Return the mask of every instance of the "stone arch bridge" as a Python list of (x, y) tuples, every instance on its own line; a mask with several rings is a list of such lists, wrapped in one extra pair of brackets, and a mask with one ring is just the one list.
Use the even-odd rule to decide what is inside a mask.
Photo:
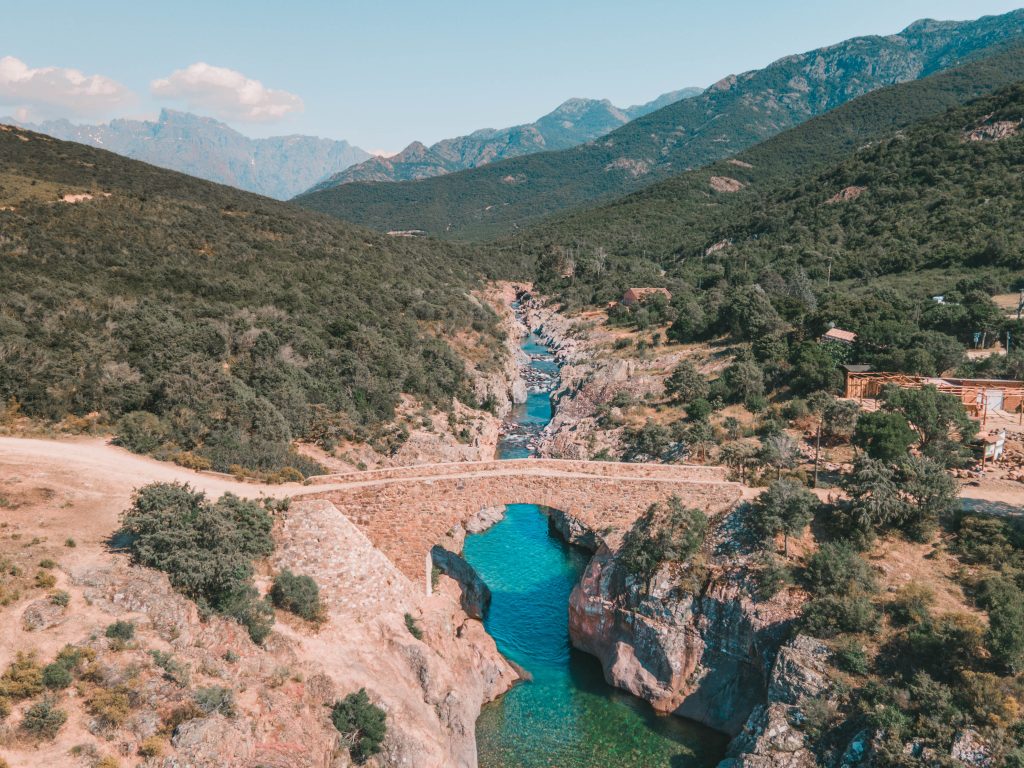
[(727, 480), (725, 468), (690, 465), (634, 464), (529, 458), (510, 460), (423, 465), (316, 477), (309, 482), (329, 486), (321, 492), (309, 487), (303, 498), (323, 498), (335, 504), (409, 579), (420, 581), (432, 546), (444, 541), (449, 532), (486, 508), (527, 502), (559, 510), (592, 531), (625, 530), (652, 504), (677, 494), (686, 506), (700, 508), (711, 516), (730, 508), (741, 499), (742, 486)]

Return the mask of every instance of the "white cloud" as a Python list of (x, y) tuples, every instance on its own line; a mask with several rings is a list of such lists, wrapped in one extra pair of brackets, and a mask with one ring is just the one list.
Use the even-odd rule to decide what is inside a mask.
[(154, 96), (185, 101), (190, 109), (203, 111), (221, 119), (248, 122), (272, 122), (303, 109), (303, 101), (299, 96), (285, 91), (266, 88), (261, 82), (245, 77), (241, 72), (200, 62), (174, 72), (166, 78), (153, 80), (150, 87)]
[(32, 68), (18, 58), (7, 56), (0, 58), (0, 103), (13, 109), (20, 115), (30, 118), (93, 116), (108, 113), (132, 101), (135, 95), (125, 86), (103, 75), (86, 75), (75, 69), (52, 67)]

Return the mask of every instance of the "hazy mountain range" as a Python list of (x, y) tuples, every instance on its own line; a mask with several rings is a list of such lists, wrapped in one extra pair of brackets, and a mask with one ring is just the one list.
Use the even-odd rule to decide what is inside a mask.
[(875, 89), (916, 79), (959, 65), (1000, 45), (1024, 38), (1024, 9), (967, 22), (921, 20), (895, 35), (858, 37), (834, 45), (782, 58), (764, 69), (728, 76), (701, 93), (636, 119), (596, 140), (565, 150), (510, 159), (442, 177), (392, 184), (358, 182), (320, 190), (295, 198), (302, 205), (382, 230), (424, 230), (431, 234), (473, 238), (500, 236), (556, 213), (626, 194), (669, 176), (722, 159)]
[[(429, 148), (416, 142), (392, 158), (376, 157), (346, 141), (298, 135), (253, 139), (212, 118), (165, 109), (155, 121), (117, 119), (104, 124), (81, 125), (62, 119), (33, 124), (5, 117), (0, 120), (64, 140), (90, 145), (161, 167), (279, 199), (288, 199), (311, 188), (359, 180), (394, 181), (429, 177), (539, 151), (571, 147), (604, 134), (637, 117), (680, 99), (699, 93), (701, 89), (691, 88), (665, 94), (646, 104), (619, 109), (606, 100), (571, 99), (536, 122), (504, 129), (483, 129), (461, 137), (441, 141)], [(350, 169), (352, 177), (343, 175)]]
[(500, 129), (480, 129), (468, 135), (440, 141), (428, 147), (420, 142), (414, 142), (392, 157), (374, 157), (335, 174), (314, 188), (320, 189), (357, 181), (406, 181), (427, 178), (483, 165), (496, 161), (544, 151), (565, 149), (599, 137), (635, 119), (685, 98), (696, 96), (703, 89), (690, 87), (667, 93), (648, 103), (620, 109), (607, 100), (574, 98), (566, 101), (550, 113), (531, 123)]
[(61, 139), (98, 147), (161, 167), (276, 198), (286, 199), (309, 187), (327, 176), (370, 157), (369, 153), (347, 142), (299, 135), (252, 139), (211, 118), (164, 109), (156, 121), (144, 121), (120, 119), (97, 125), (77, 125), (65, 120), (55, 120), (37, 124), (20, 123), (10, 118), (1, 120)]

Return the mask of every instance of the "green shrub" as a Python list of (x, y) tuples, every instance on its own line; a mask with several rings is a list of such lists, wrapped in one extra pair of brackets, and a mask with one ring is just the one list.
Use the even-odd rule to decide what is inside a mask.
[(273, 552), (272, 518), (264, 506), (227, 494), (214, 503), (186, 485), (154, 483), (137, 490), (132, 505), (123, 515), (119, 535), (127, 539), (129, 552), (137, 563), (165, 571), (174, 587), (197, 602), (201, 609), (209, 609), (234, 618), (247, 627), (254, 642), (260, 643), (269, 632), (273, 621), (272, 611), (251, 585), (254, 558), (263, 557)]
[(45, 699), (32, 705), (25, 713), (20, 726), (23, 731), (33, 738), (44, 740), (51, 740), (55, 738), (58, 732), (67, 719), (67, 714), (56, 706), (52, 700)]
[(906, 624), (917, 624), (927, 621), (930, 617), (930, 609), (935, 601), (935, 595), (929, 586), (912, 582), (902, 586), (887, 607), (890, 614), (897, 623)]
[(135, 636), (135, 627), (134, 623), (127, 621), (119, 620), (109, 625), (108, 625), (105, 631), (105, 636), (110, 639), (125, 642), (133, 640)]
[(232, 690), (221, 686), (213, 686), (198, 689), (194, 695), (195, 704), (206, 714), (219, 713), (227, 717), (234, 717), (236, 713), (234, 694)]
[(1015, 673), (1024, 670), (1024, 592), (1009, 578), (998, 576), (987, 579), (982, 585), (980, 592), (981, 604), (988, 610), (989, 624), (987, 643), (994, 659), (1003, 666)]
[(45, 569), (52, 569), (57, 567), (57, 563), (51, 559), (47, 558), (39, 561), (39, 567)]
[(74, 538), (69, 537), (65, 541), (64, 545), (68, 548), (76, 548), (77, 544)]
[(188, 685), (191, 679), (190, 669), (184, 664), (175, 659), (173, 655), (159, 650), (150, 650), (149, 653), (155, 664), (163, 670), (165, 678), (174, 682), (182, 686)]
[(702, 422), (706, 421), (714, 410), (712, 406), (706, 399), (700, 398), (690, 402), (686, 407), (686, 415), (691, 421)]
[(770, 553), (766, 553), (760, 558), (757, 569), (754, 574), (756, 597), (761, 600), (769, 600), (779, 593), (783, 589), (792, 585), (794, 581), (793, 574), (784, 561)]
[(49, 595), (49, 599), (52, 604), (63, 607), (67, 607), (70, 603), (70, 594), (62, 589), (54, 592)]
[(863, 644), (851, 637), (845, 637), (838, 640), (832, 648), (833, 657), (837, 666), (841, 669), (853, 674), (864, 675), (869, 671), (869, 660)]
[(807, 632), (817, 637), (830, 638), (842, 633), (859, 633), (874, 631), (878, 624), (878, 612), (867, 595), (855, 592), (841, 595), (828, 595), (815, 598), (804, 606), (802, 620)]
[(56, 662), (50, 664), (43, 668), (42, 675), (42, 681), (45, 686), (52, 690), (57, 690), (67, 688), (72, 683), (72, 674), (70, 668), (60, 663)]
[(683, 562), (694, 556), (703, 544), (708, 524), (706, 515), (698, 509), (686, 508), (677, 496), (672, 496), (665, 505), (652, 504), (643, 516), (637, 520), (626, 535), (619, 556), (619, 561), (630, 573), (649, 581), (662, 564), (670, 561)]
[(332, 708), (332, 721), (335, 727), (350, 743), (349, 751), (351, 756), (358, 764), (362, 764), (371, 756), (379, 752), (387, 731), (386, 714), (383, 709), (371, 703), (364, 687), (357, 692), (348, 694), (343, 700), (334, 704)]
[(849, 543), (841, 541), (824, 543), (808, 560), (805, 572), (805, 577), (811, 590), (819, 595), (847, 595), (852, 589), (870, 593), (875, 590), (875, 577), (869, 564)]
[(422, 630), (419, 627), (414, 616), (407, 612), (404, 616), (405, 624), (408, 630), (413, 637), (418, 640), (422, 640), (423, 636)]
[(317, 621), (321, 619), (324, 610), (320, 599), (318, 586), (312, 578), (306, 575), (297, 575), (286, 569), (275, 577), (270, 593), (271, 599), (275, 607), (289, 611), (309, 621)]
[(136, 453), (147, 454), (156, 452), (168, 439), (168, 430), (159, 417), (152, 413), (141, 411), (134, 411), (123, 416), (119, 421), (116, 427), (116, 434), (113, 443)]

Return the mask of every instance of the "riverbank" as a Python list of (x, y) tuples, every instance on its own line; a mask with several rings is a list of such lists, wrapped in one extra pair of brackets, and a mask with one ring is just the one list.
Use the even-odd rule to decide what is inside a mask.
[[(485, 627), (496, 640), (499, 650), (530, 676), (499, 699), (485, 706), (476, 727), (481, 768), (540, 768), (554, 763), (567, 768), (590, 768), (601, 765), (642, 768), (650, 765), (711, 766), (724, 754), (724, 737), (683, 719), (659, 717), (644, 701), (622, 694), (606, 683), (598, 660), (573, 648), (569, 631), (569, 600), (601, 539), (596, 532), (563, 511), (526, 504), (509, 505), (506, 514), (490, 515), (478, 533), (465, 537), (463, 554), (476, 580), (490, 588), (490, 610), (485, 616)], [(537, 456), (541, 438), (553, 415), (553, 393), (561, 387), (561, 372), (573, 354), (569, 345), (549, 346), (547, 341), (554, 338), (538, 315), (545, 310), (526, 296), (517, 308), (530, 332), (521, 344), (529, 363), (522, 377), (529, 383), (528, 401), (514, 411), (498, 451), (501, 459)], [(549, 323), (558, 315), (545, 312)]]

